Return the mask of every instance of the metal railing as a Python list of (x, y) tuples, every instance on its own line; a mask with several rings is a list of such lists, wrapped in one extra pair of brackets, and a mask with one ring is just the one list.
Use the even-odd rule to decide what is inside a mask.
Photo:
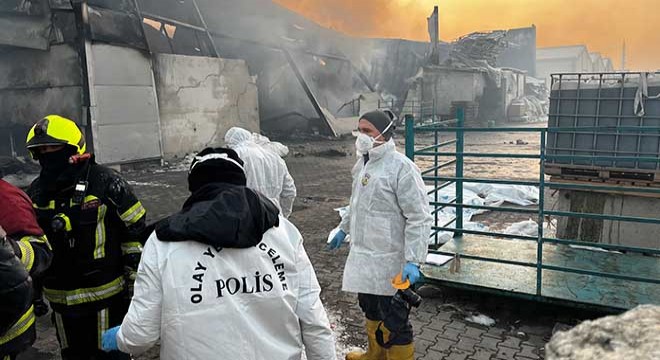
[[(416, 157), (433, 158), (432, 166), (422, 170), (422, 175), (425, 182), (433, 185), (431, 207), (435, 219), (431, 236), (433, 240), (429, 252), (445, 255), (455, 256), (455, 253), (443, 251), (438, 242), (438, 233), (443, 232), (452, 232), (455, 239), (467, 234), (537, 242), (536, 262), (527, 262), (464, 254), (459, 255), (467, 259), (536, 268), (536, 289), (534, 298), (539, 299), (543, 297), (543, 270), (547, 270), (643, 283), (660, 284), (660, 272), (654, 277), (637, 276), (636, 274), (600, 271), (553, 265), (544, 262), (544, 244), (591, 246), (603, 249), (645, 254), (657, 258), (660, 266), (660, 249), (588, 242), (546, 236), (544, 226), (545, 217), (567, 217), (639, 223), (660, 225), (660, 219), (643, 217), (581, 212), (551, 210), (546, 208), (545, 189), (555, 189), (606, 192), (619, 192), (623, 190), (632, 194), (660, 194), (660, 187), (638, 187), (614, 185), (558, 182), (545, 179), (545, 162), (559, 159), (570, 160), (584, 157), (576, 155), (547, 154), (546, 139), (554, 133), (561, 132), (606, 130), (598, 127), (558, 127), (542, 128), (534, 127), (464, 128), (464, 110), (459, 107), (453, 128), (447, 126), (448, 121), (417, 125), (415, 120), (407, 117), (405, 127), (405, 155), (414, 161)], [(538, 205), (535, 209), (500, 206), (482, 206), (466, 204), (463, 200), (463, 187), (464, 183), (475, 183), (536, 186), (539, 191)], [(469, 230), (464, 228), (464, 209), (471, 209), (530, 214), (536, 216), (538, 227), (536, 236), (514, 235), (494, 231)], [(539, 161), (539, 174), (537, 181), (525, 180), (474, 178), (464, 176), (465, 162), (467, 158), (489, 158), (534, 159)], [(538, 153), (478, 153), (465, 151), (465, 134), (471, 132), (508, 133), (535, 133), (539, 135), (540, 145)], [(593, 161), (624, 160), (660, 163), (660, 158), (639, 156), (621, 157), (595, 155), (588, 158)], [(611, 132), (626, 132), (651, 133), (660, 131), (660, 127), (640, 126), (639, 127), (607, 128)], [(447, 207), (455, 207), (455, 218), (440, 225), (438, 212)], [(439, 191), (451, 185), (455, 185), (455, 197), (448, 201), (439, 201)], [(433, 144), (415, 148), (415, 136), (420, 133), (425, 133), (426, 142), (432, 134)], [(453, 174), (445, 175), (441, 171), (449, 167), (453, 167)]]

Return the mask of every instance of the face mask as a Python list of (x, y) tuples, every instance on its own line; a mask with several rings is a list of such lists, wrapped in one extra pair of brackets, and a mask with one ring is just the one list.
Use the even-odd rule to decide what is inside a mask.
[[(385, 141), (379, 141), (374, 138), (362, 133), (358, 133), (355, 145), (358, 155), (362, 155), (366, 154), (373, 149), (376, 144), (381, 144)], [(385, 133), (389, 130), (393, 123), (390, 123), (378, 137), (379, 139)]]
[(362, 133), (359, 133), (357, 137), (355, 145), (357, 153), (361, 155), (367, 154), (374, 146), (375, 140), (374, 138)]
[(69, 159), (72, 155), (69, 149), (64, 148), (54, 152), (39, 154), (38, 159), (41, 166), (44, 170), (51, 171), (60, 171), (66, 169), (69, 165)]

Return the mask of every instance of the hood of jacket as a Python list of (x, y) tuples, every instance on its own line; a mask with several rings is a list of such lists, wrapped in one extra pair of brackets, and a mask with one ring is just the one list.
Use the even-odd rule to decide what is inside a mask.
[(218, 248), (246, 248), (254, 246), (261, 242), (264, 233), (270, 229), (279, 225), (278, 208), (264, 196), (244, 186), (224, 183), (211, 183), (201, 187), (190, 196), (184, 204), (182, 210), (156, 224), (155, 229), (158, 239), (162, 241), (186, 241), (191, 240)]

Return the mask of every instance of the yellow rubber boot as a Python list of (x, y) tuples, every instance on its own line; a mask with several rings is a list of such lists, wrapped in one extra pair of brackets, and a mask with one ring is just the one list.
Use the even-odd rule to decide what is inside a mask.
[(414, 360), (414, 343), (404, 345), (395, 345), (386, 350), (386, 360)]
[(376, 339), (376, 331), (381, 321), (366, 320), (366, 329), (368, 340), (368, 348), (366, 352), (358, 351), (360, 352), (351, 352), (346, 355), (345, 360), (386, 360), (384, 348), (381, 348)]

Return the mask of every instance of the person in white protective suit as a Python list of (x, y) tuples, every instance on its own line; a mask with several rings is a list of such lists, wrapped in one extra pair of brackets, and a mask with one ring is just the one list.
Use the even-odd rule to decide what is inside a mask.
[(274, 152), (265, 149), (254, 141), (253, 135), (247, 130), (237, 127), (232, 127), (225, 135), (225, 142), (228, 147), (236, 151), (241, 159), (245, 162), (245, 171), (247, 179), (247, 186), (260, 192), (273, 201), (281, 210), (284, 217), (288, 218), (292, 212), (293, 204), (296, 194), (296, 188), (292, 176), (290, 175), (284, 160)]
[(142, 353), (161, 340), (160, 358), (176, 360), (197, 359), (202, 360), (219, 359), (252, 360), (274, 359), (299, 360), (304, 352), (309, 360), (336, 360), (335, 345), (327, 315), (320, 299), (320, 288), (313, 268), (304, 248), (301, 235), (294, 225), (280, 215), (275, 205), (261, 194), (245, 186), (246, 181), (242, 162), (232, 149), (207, 148), (194, 157), (188, 179), (191, 193), (181, 211), (157, 223), (154, 231), (146, 243), (138, 271), (132, 302), (122, 324), (105, 332), (102, 339), (104, 351), (117, 350), (135, 355)]
[(365, 314), (368, 339), (368, 348), (366, 352), (351, 352), (345, 358), (349, 360), (375, 360), (380, 359), (401, 360), (412, 360), (414, 355), (412, 326), (406, 317), (395, 329), (386, 329), (391, 332), (389, 342), (394, 345), (388, 348), (380, 347), (375, 334), (391, 307), (391, 300), (396, 291), (390, 282), (398, 273), (402, 273), (402, 279), (415, 283), (420, 277), (419, 265), (425, 261), (432, 219), (425, 186), (418, 167), (408, 158), (396, 151), (393, 135), (393, 123), (391, 117), (379, 110), (365, 113), (360, 119), (356, 144), (356, 151), (359, 158), (353, 169), (353, 187), (348, 214), (343, 219), (338, 232), (329, 244), (330, 249), (338, 249), (349, 232), (351, 236), (350, 250), (343, 274), (343, 291), (358, 293), (359, 305)]

